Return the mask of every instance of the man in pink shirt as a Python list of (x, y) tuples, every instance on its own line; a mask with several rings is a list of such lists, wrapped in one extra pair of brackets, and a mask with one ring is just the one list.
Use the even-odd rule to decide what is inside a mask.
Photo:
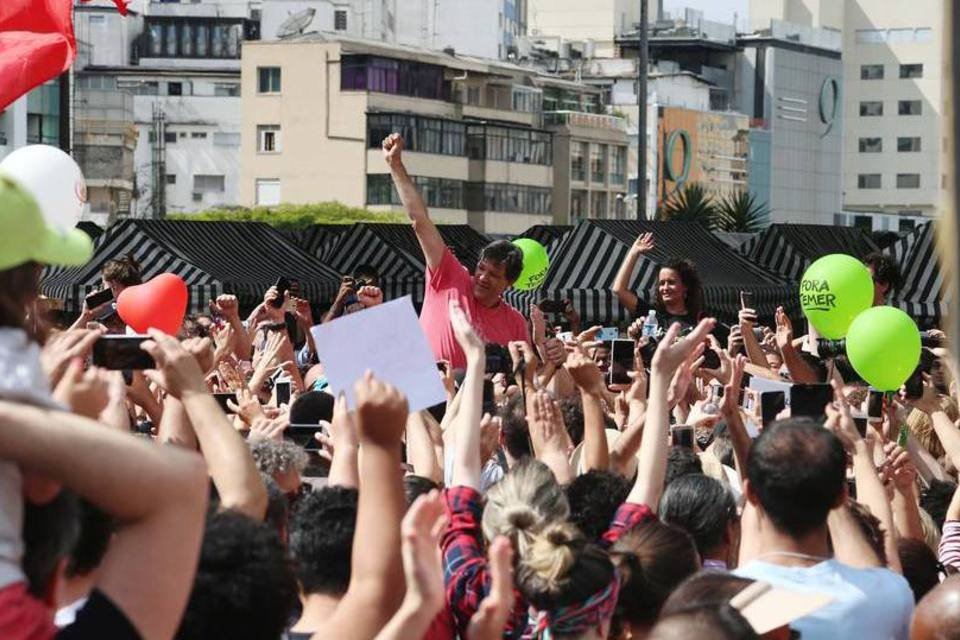
[(467, 312), (476, 331), (485, 342), (505, 346), (511, 341), (530, 341), (526, 320), (520, 313), (502, 300), (502, 293), (517, 280), (522, 270), (523, 255), (519, 248), (507, 241), (496, 241), (484, 248), (474, 276), (459, 262), (445, 244), (438, 230), (429, 217), (423, 201), (413, 181), (407, 173), (401, 158), (403, 138), (395, 132), (383, 141), (383, 152), (397, 190), (415, 231), (425, 257), (427, 267), (425, 297), (420, 317), (420, 322), (437, 360), (448, 360), (455, 369), (466, 368), (466, 359), (453, 334), (448, 314), (449, 300), (455, 298)]

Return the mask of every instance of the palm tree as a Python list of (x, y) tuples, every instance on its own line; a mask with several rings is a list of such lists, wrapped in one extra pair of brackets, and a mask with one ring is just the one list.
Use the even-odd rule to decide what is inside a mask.
[(741, 190), (732, 194), (720, 197), (715, 207), (716, 211), (716, 230), (731, 232), (756, 233), (769, 225), (769, 207), (764, 203), (760, 203), (753, 194)]
[(716, 229), (718, 223), (715, 204), (713, 199), (699, 183), (690, 183), (683, 186), (682, 190), (675, 191), (663, 204), (657, 213), (658, 220), (678, 220), (698, 223), (710, 230)]

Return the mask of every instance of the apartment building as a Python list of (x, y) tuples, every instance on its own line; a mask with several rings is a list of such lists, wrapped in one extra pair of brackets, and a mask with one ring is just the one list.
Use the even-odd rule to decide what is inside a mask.
[(896, 231), (909, 229), (925, 218), (936, 214), (942, 191), (941, 142), (941, 118), (944, 87), (942, 78), (944, 26), (944, 4), (942, 0), (919, 0), (912, 2), (881, 0), (752, 0), (750, 8), (753, 22), (775, 20), (830, 29), (842, 35), (844, 78), (842, 97), (843, 139), (843, 213), (836, 221), (870, 228)]
[[(635, 30), (640, 20), (640, 0), (594, 0), (590, 3), (579, 0), (527, 0), (527, 32), (532, 36), (555, 36), (571, 41), (591, 40), (596, 44), (595, 55), (600, 58), (613, 58), (617, 53), (616, 39), (624, 34)], [(657, 21), (662, 13), (662, 0), (646, 0), (648, 4), (648, 19), (651, 23)]]
[(621, 167), (626, 154), (626, 136), (616, 119), (596, 113), (602, 109), (599, 89), (499, 61), (344, 37), (307, 34), (285, 40), (245, 44), (242, 62), (243, 127), (240, 164), (240, 203), (247, 206), (336, 201), (383, 211), (397, 211), (401, 207), (379, 148), (383, 137), (397, 130), (407, 139), (406, 163), (435, 219), (450, 223), (468, 223), (484, 233), (518, 233), (535, 224), (569, 223), (573, 209), (569, 172), (583, 163), (583, 142), (597, 171), (578, 185), (587, 193), (586, 210), (598, 217), (613, 217), (627, 185)]

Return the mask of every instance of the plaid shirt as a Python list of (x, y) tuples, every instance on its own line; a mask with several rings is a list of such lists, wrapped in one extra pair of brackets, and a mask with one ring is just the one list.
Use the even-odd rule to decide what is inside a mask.
[[(482, 495), (473, 488), (458, 486), (445, 489), (444, 494), (449, 524), (441, 540), (444, 575), (448, 608), (452, 612), (459, 637), (466, 637), (466, 630), (471, 618), (477, 611), (482, 600), (490, 593), (491, 577), (488, 569), (481, 526), (482, 510)], [(603, 536), (601, 544), (606, 547), (613, 544), (625, 533), (641, 523), (655, 519), (653, 512), (645, 505), (626, 503), (619, 507), (609, 529)], [(504, 638), (521, 638), (529, 626), (528, 611), (529, 607), (518, 591), (514, 588), (514, 606), (508, 618)]]

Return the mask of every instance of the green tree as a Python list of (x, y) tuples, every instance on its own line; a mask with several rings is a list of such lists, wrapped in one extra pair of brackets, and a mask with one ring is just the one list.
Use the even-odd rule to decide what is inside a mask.
[(717, 219), (716, 224), (717, 230), (731, 232), (755, 233), (760, 231), (769, 225), (769, 207), (764, 203), (759, 202), (753, 194), (740, 190), (735, 193), (720, 197), (715, 206)]
[(682, 189), (675, 192), (666, 200), (658, 211), (657, 217), (661, 220), (677, 220), (695, 222), (710, 230), (716, 229), (718, 223), (715, 204), (712, 196), (698, 183), (687, 183)]
[(169, 215), (168, 219), (203, 221), (231, 221), (264, 222), (281, 229), (306, 227), (312, 224), (350, 224), (358, 222), (393, 223), (408, 221), (404, 214), (375, 212), (366, 209), (347, 206), (338, 202), (324, 202), (304, 205), (281, 205), (274, 207), (257, 207), (253, 208), (235, 207), (209, 210), (193, 214), (182, 213)]

